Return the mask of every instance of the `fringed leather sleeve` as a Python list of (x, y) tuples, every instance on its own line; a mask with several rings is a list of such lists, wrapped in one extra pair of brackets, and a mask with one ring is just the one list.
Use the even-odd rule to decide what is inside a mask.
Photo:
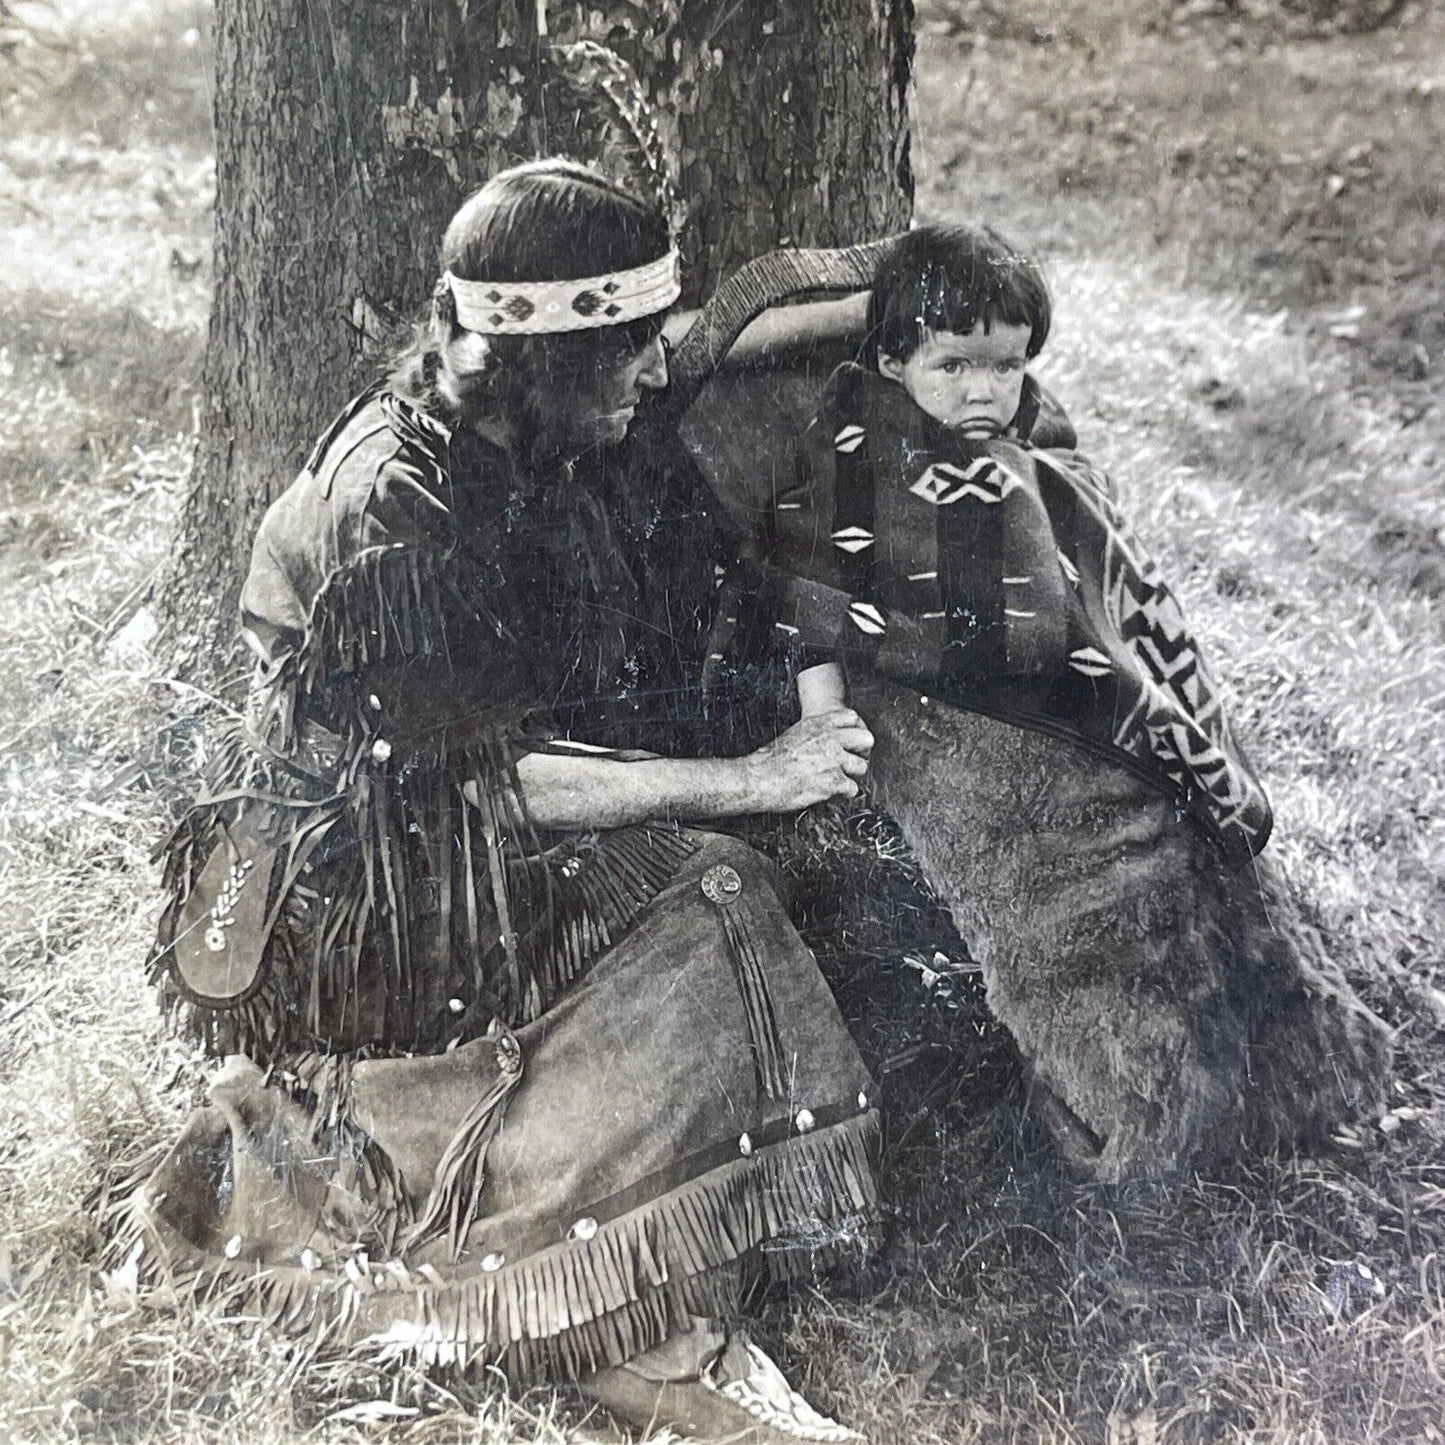
[(538, 1016), (599, 952), (624, 933), (693, 848), (681, 832), (661, 825), (544, 841), (526, 813), (515, 762), (531, 744), (533, 677), (522, 650), (484, 594), (485, 572), (459, 551), (394, 546), (370, 550), (332, 574), (316, 598), (305, 638), (271, 678), (255, 724), (268, 740), (237, 733), (218, 746), (203, 794), (164, 848), (168, 904), (153, 974), (212, 1052), (276, 1058), (302, 1047), (431, 1051), (496, 1018), (518, 1024)]

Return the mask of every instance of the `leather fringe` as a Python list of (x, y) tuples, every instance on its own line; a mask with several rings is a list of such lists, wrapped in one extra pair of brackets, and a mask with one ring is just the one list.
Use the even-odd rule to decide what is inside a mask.
[(687, 1314), (716, 1312), (717, 1296), (747, 1254), (760, 1250), (775, 1278), (811, 1277), (822, 1264), (862, 1255), (870, 1247), (880, 1214), (875, 1177), (879, 1127), (876, 1110), (756, 1151), (600, 1225), (590, 1237), (576, 1237), (512, 1264), (449, 1282), (428, 1266), (415, 1270), (395, 1258), (377, 1267), (356, 1255), (342, 1273), (218, 1260), (178, 1234), (155, 1208), (140, 1174), (110, 1191), (105, 1222), (111, 1263), (132, 1262), (144, 1281), (255, 1317), (318, 1348), (345, 1349), (428, 1364), (468, 1367), (496, 1363), (516, 1382), (571, 1375), (620, 1363), (685, 1327)]
[(787, 1095), (787, 1068), (768, 979), (740, 904), (719, 907), (734, 973), (745, 1008), (756, 1073), (761, 1091), (780, 1100)]
[(417, 1247), (446, 1229), (451, 1262), (459, 1261), (470, 1227), (478, 1220), (480, 1201), (486, 1182), (485, 1164), (489, 1146), (501, 1125), (506, 1103), (522, 1079), (522, 1054), (512, 1033), (497, 1027), (499, 1070), (497, 1079), (472, 1106), (451, 1139), (437, 1167), (429, 1198), (415, 1226), (407, 1234), (403, 1253)]
[[(601, 952), (619, 940), (697, 846), (673, 826), (623, 828), (547, 850), (525, 808), (515, 766), (518, 743), (499, 719), (473, 720), (467, 743), (449, 746), (443, 759), (411, 773), (378, 754), (362, 707), (348, 737), (329, 735), (330, 773), (294, 725), (296, 693), (316, 700), (323, 717), (344, 715), (347, 677), (374, 663), (421, 656), (445, 644), (447, 616), (500, 628), (482, 603), (466, 594), (445, 554), (407, 547), (373, 549), (333, 575), (317, 599), (306, 644), (289, 664), (295, 676), (273, 693), (290, 696), (284, 726), (272, 707), (263, 744), (252, 729), (231, 729), (218, 738), (207, 772), (205, 792), (162, 847), (168, 903), (151, 972), (166, 1001), (212, 1053), (243, 1052), (264, 1062), (362, 1031), (358, 1014), (364, 971), (379, 972), (386, 1012), (367, 1041), (383, 1049), (424, 1047), (417, 1034), (438, 1006), (425, 992), (439, 953), (467, 960), (475, 1002), (514, 1027), (539, 1017)], [(181, 910), (224, 829), (245, 809), (285, 853), (267, 914), (266, 959), (252, 995), (227, 1007), (185, 1002), (170, 975), (169, 948)]]
[(698, 843), (680, 830), (664, 825), (640, 825), (579, 837), (558, 852), (549, 865), (555, 892), (555, 915), (545, 923), (546, 936), (533, 935), (532, 956), (545, 960), (543, 980), (551, 1001), (601, 953), (620, 942), (652, 900), (670, 884), (682, 864), (697, 851)]
[(368, 1203), (376, 1239), (389, 1256), (397, 1251), (404, 1228), (413, 1224), (415, 1214), (405, 1180), (390, 1155), (354, 1122), (351, 1113), (352, 1056), (309, 1053), (294, 1057), (285, 1070), (273, 1076), (312, 1117), (311, 1141), (321, 1158), (350, 1158), (356, 1170), (355, 1186)]

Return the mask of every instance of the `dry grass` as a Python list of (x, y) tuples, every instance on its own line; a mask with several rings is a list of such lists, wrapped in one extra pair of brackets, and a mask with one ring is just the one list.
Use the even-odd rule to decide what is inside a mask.
[[(1440, 261), (1445, 21), (1421, 13), (1399, 34), (1312, 42), (1252, 20), (1141, 27), (1146, 0), (966, 5), (921, 6), (922, 212), (989, 215), (1052, 258), (1060, 314), (1046, 374), (1074, 409), (1087, 449), (1110, 467), (1215, 655), (1278, 806), (1277, 856), (1312, 899), (1352, 979), (1399, 1030), (1396, 1110), (1325, 1157), (1253, 1161), (1167, 1201), (1110, 1197), (1065, 1183), (1028, 1119), (1008, 1041), (988, 1025), (969, 977), (926, 973), (961, 949), (872, 822), (825, 820), (783, 847), (813, 904), (813, 933), (887, 1092), (892, 1241), (854, 1289), (807, 1305), (770, 1301), (762, 1328), (800, 1382), (881, 1439), (1266, 1442), (1438, 1440), (1445, 1327), (1445, 1007), (1441, 941), (1445, 554), (1441, 554)], [(107, 1160), (136, 1138), (168, 1131), (201, 1090), (201, 1070), (164, 1036), (140, 981), (156, 896), (147, 854), (169, 813), (158, 787), (165, 758), (185, 760), (192, 734), (128, 625), (168, 540), (186, 469), (206, 300), (207, 203), (205, 8), (196, 0), (68, 4), (43, 12), (65, 47), (36, 54), (0, 121), (0, 625), (11, 684), (0, 698), (0, 1079), (9, 1106), (0, 1157), (0, 1437), (52, 1439), (501, 1441), (579, 1438), (576, 1402), (296, 1358), (247, 1323), (138, 1303), (126, 1278), (97, 1275), (82, 1199)], [(1378, 1298), (1349, 1271), (1358, 1260), (1384, 1283)], [(985, 15), (984, 45), (949, 24)]]

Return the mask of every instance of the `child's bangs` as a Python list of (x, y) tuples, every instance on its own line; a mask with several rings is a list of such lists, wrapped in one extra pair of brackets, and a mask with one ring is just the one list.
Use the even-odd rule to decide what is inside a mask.
[(1051, 303), (1045, 278), (1035, 262), (992, 229), (933, 224), (906, 234), (880, 265), (873, 282), (869, 304), (869, 339), (862, 356), (866, 364), (875, 365), (879, 353), (906, 360), (930, 331), (964, 335), (979, 328), (988, 333), (997, 324), (1029, 327), (1028, 358), (1038, 356), (1050, 329)]
[(1014, 268), (992, 265), (985, 267), (969, 267), (958, 275), (953, 268), (939, 268), (921, 276), (914, 311), (921, 331), (945, 331), (961, 335), (980, 328), (987, 334), (996, 325), (1034, 326), (1038, 318), (1037, 289), (1020, 284)]

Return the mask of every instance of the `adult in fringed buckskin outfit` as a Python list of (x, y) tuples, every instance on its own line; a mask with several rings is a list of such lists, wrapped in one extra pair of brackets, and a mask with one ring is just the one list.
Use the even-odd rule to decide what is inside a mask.
[(678, 295), (677, 258), (661, 218), (594, 172), (554, 160), (503, 172), (466, 203), (447, 230), (431, 320), (385, 384), (353, 402), (261, 525), (242, 599), (246, 637), (260, 657), (244, 725), (215, 750), (205, 790), (170, 841), (157, 977), (166, 1000), (225, 1065), (178, 1141), (126, 1200), (120, 1247), (295, 1334), (439, 1363), (500, 1363), (514, 1381), (568, 1376), (627, 1417), (754, 1440), (853, 1438), (806, 1406), (758, 1349), (712, 1323), (735, 1312), (745, 1273), (814, 1269), (864, 1244), (876, 1219), (875, 1116), (865, 1072), (811, 956), (783, 914), (766, 864), (742, 843), (688, 825), (854, 794), (872, 739), (849, 710), (806, 719), (755, 753), (726, 757), (729, 699), (699, 691), (715, 632), (715, 573), (729, 547), (712, 501), (614, 455), (646, 393), (666, 385), (661, 319)]

